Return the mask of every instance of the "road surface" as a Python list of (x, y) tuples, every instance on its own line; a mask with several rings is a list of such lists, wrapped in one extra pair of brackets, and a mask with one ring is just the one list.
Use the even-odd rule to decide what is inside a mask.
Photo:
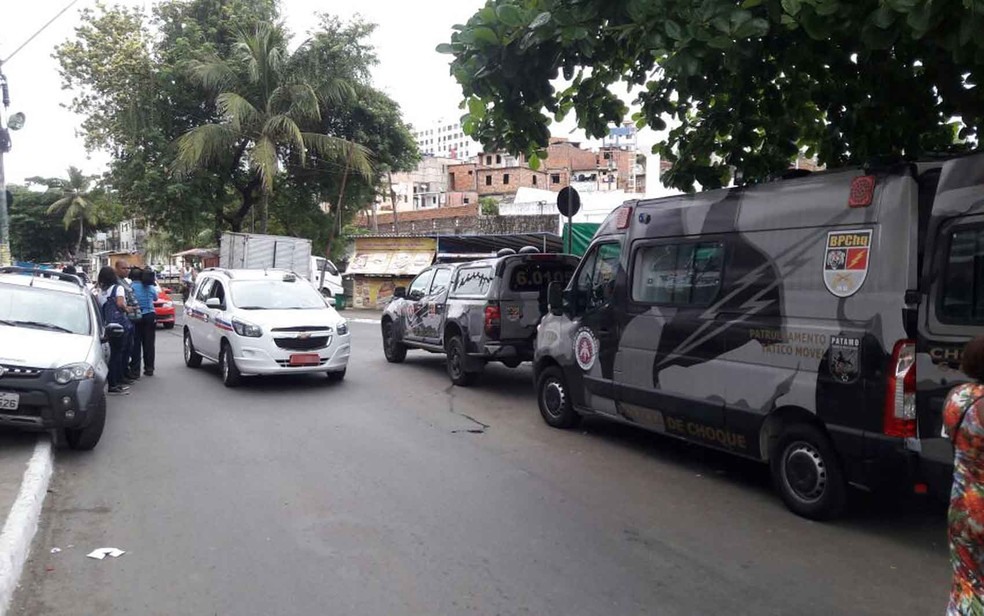
[[(440, 357), (412, 351), (402, 366), (385, 363), (377, 325), (353, 323), (354, 354), (345, 382), (333, 385), (318, 377), (264, 378), (232, 391), (223, 387), (213, 364), (194, 371), (183, 366), (179, 330), (159, 333), (157, 377), (141, 379), (127, 398), (114, 399), (103, 441), (93, 453), (57, 452), (55, 474), (31, 557), (11, 615), (135, 614), (305, 615), (502, 614), (563, 615), (786, 614), (935, 614), (945, 610), (949, 581), (944, 511), (938, 507), (863, 497), (846, 519), (832, 524), (812, 523), (789, 514), (771, 488), (765, 467), (626, 427), (593, 420), (567, 433), (546, 427), (537, 414), (529, 368), (491, 367), (476, 388), (451, 388)], [(97, 561), (83, 555), (101, 546), (125, 549), (125, 556)]]

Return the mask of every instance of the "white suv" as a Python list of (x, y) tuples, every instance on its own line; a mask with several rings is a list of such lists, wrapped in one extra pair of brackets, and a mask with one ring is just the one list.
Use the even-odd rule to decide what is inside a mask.
[(347, 323), (312, 286), (291, 272), (283, 270), (242, 270), (208, 269), (199, 274), (196, 286), (185, 306), (184, 357), (187, 366), (195, 368), (206, 358), (219, 363), (224, 384), (230, 388), (238, 385), (244, 375), (289, 374), (324, 372), (332, 382), (344, 379), (350, 352), (350, 336)]

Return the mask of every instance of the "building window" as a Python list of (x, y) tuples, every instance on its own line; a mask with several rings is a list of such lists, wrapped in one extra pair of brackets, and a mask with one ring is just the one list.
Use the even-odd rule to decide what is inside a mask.
[(466, 197), (464, 197), (463, 201), (466, 205), (470, 203), (470, 198)]
[(487, 186), (491, 186), (492, 184), (492, 176), (490, 175), (486, 175), (485, 178), (485, 185)]
[(535, 175), (533, 176), (532, 177), (532, 185), (535, 186), (537, 185), (537, 176)]
[(492, 157), (490, 156), (486, 156), (486, 163), (487, 165), (491, 165), (492, 163)]
[(560, 179), (560, 174), (552, 174), (551, 177), (551, 183), (554, 184), (559, 184), (561, 180)]
[(510, 177), (508, 173), (507, 173), (503, 175), (503, 184), (508, 185), (509, 183)]
[(502, 160), (501, 155), (496, 155), (496, 164), (501, 164)]
[(473, 170), (468, 170), (468, 175), (473, 175)]

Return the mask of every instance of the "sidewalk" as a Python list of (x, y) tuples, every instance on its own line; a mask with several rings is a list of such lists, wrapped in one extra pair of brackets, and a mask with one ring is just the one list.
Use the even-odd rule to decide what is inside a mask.
[(340, 315), (351, 322), (362, 323), (370, 323), (375, 324), (379, 323), (382, 315), (382, 311), (371, 310), (363, 309), (347, 308), (338, 311)]
[(33, 538), (51, 474), (53, 461), (48, 435), (7, 431), (0, 431), (0, 616), (5, 613), (15, 590)]

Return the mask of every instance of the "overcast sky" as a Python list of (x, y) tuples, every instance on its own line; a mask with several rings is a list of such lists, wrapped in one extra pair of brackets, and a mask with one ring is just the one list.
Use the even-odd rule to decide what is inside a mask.
[[(422, 125), (442, 117), (459, 117), (460, 88), (448, 73), (449, 57), (433, 51), (438, 44), (449, 40), (452, 25), (465, 22), (483, 4), (483, 0), (281, 0), (283, 16), (292, 33), (302, 35), (315, 24), (314, 11), (329, 12), (348, 19), (357, 13), (379, 25), (372, 39), (380, 61), (373, 74), (375, 84), (400, 103), (407, 122)], [(7, 182), (20, 183), (30, 176), (64, 176), (69, 165), (78, 166), (88, 173), (96, 174), (104, 172), (108, 157), (101, 152), (87, 153), (75, 133), (80, 120), (62, 106), (70, 101), (71, 93), (62, 90), (56, 61), (51, 57), (54, 47), (73, 36), (80, 8), (95, 5), (95, 0), (78, 0), (74, 6), (2, 67), (10, 85), (11, 112), (22, 111), (27, 115), (26, 127), (13, 135), (13, 151), (5, 157)], [(3, 17), (0, 21), (0, 59), (6, 58), (31, 35), (67, 5), (72, 0), (0, 0), (3, 4)], [(120, 4), (151, 9), (155, 0), (119, 0)], [(574, 125), (571, 117), (561, 126), (555, 127), (554, 134), (567, 135)], [(651, 141), (646, 134), (640, 134), (640, 144)]]

